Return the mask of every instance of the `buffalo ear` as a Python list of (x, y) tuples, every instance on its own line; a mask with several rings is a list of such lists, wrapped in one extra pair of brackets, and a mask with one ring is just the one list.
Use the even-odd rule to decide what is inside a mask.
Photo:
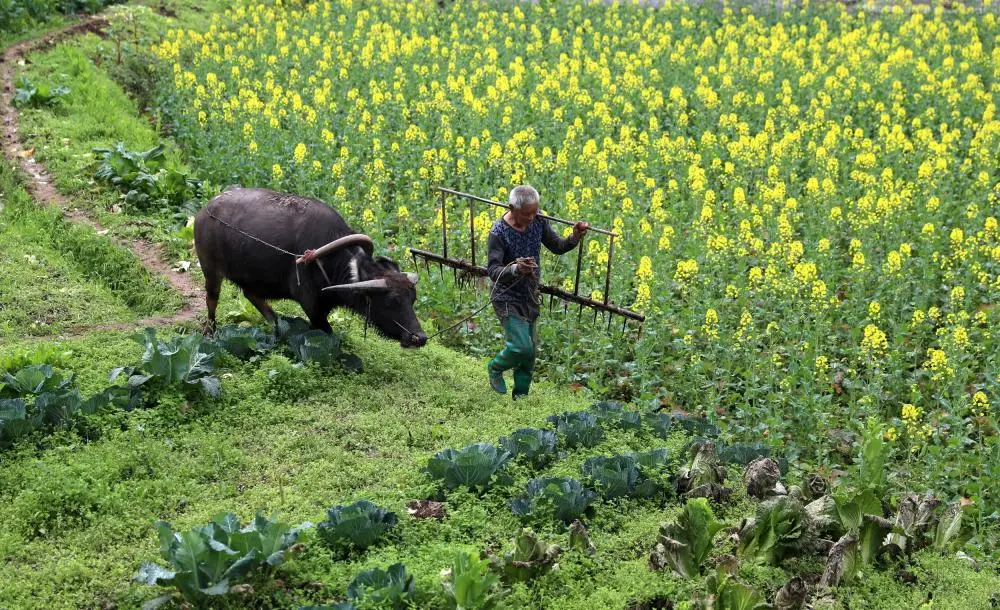
[(401, 271), (398, 265), (394, 260), (384, 256), (376, 256), (374, 259), (377, 265), (381, 268), (387, 268), (391, 271), (397, 272)]

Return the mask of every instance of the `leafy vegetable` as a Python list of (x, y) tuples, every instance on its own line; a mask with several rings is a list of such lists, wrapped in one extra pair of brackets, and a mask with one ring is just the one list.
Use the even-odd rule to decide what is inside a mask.
[[(582, 471), (592, 485), (604, 498), (609, 499), (626, 496), (637, 497), (651, 497), (660, 491), (660, 487), (657, 482), (646, 477), (640, 470), (635, 455), (622, 455), (611, 457), (598, 456), (587, 459), (582, 466)], [(650, 452), (652, 454), (643, 454), (643, 459), (652, 464), (656, 463), (661, 454)]]
[(780, 496), (761, 503), (758, 508), (756, 519), (745, 525), (739, 535), (739, 554), (753, 557), (769, 565), (777, 565), (787, 556), (801, 548), (807, 525), (807, 515), (802, 505), (795, 499), (788, 496)]
[(571, 448), (582, 447), (590, 448), (596, 446), (603, 439), (604, 431), (602, 427), (598, 425), (596, 417), (592, 414), (584, 411), (568, 412), (558, 415), (547, 416), (547, 421), (555, 426), (556, 431), (560, 436), (567, 447)]
[(327, 510), (327, 519), (319, 524), (317, 528), (319, 537), (328, 547), (336, 552), (341, 552), (353, 549), (364, 550), (376, 543), (382, 536), (397, 524), (397, 514), (388, 511), (366, 500), (361, 500), (347, 506), (335, 506)]
[(363, 602), (368, 605), (398, 609), (405, 608), (415, 595), (415, 589), (412, 576), (408, 574), (404, 565), (400, 563), (392, 564), (387, 570), (376, 568), (363, 571), (356, 576), (347, 587), (347, 597), (356, 603)]
[(511, 504), (512, 512), (518, 516), (525, 517), (540, 513), (550, 514), (556, 519), (569, 523), (575, 519), (581, 518), (597, 497), (596, 493), (583, 487), (579, 481), (566, 477), (535, 478), (527, 484), (525, 496), (514, 500)]
[(803, 610), (809, 593), (808, 588), (802, 577), (794, 576), (785, 583), (778, 591), (775, 596), (774, 606), (774, 610)]
[(740, 582), (732, 575), (721, 569), (716, 573), (711, 575), (705, 580), (710, 594), (708, 598), (695, 606), (708, 610), (768, 610), (772, 607), (766, 603), (766, 599), (761, 592)]
[(772, 455), (772, 448), (762, 443), (735, 443), (720, 448), (718, 452), (720, 461), (726, 463), (737, 464), (745, 466), (757, 459), (762, 458), (770, 458)]
[(44, 84), (35, 85), (28, 79), (22, 76), (17, 80), (13, 103), (14, 107), (31, 107), (52, 106), (62, 101), (70, 92), (69, 88), (61, 85), (54, 87)]
[(837, 510), (836, 502), (831, 495), (825, 495), (809, 503), (804, 506), (809, 522), (810, 528), (818, 535), (826, 535), (835, 538), (840, 536), (844, 532)]
[(492, 557), (492, 561), (507, 583), (527, 581), (551, 570), (562, 550), (556, 545), (550, 545), (542, 542), (532, 530), (522, 529), (514, 540), (514, 550), (504, 554), (503, 559)]
[(227, 352), (238, 358), (245, 360), (257, 355), (269, 352), (275, 346), (275, 337), (261, 329), (257, 327), (241, 327), (237, 325), (226, 325), (216, 330), (213, 340), (214, 346)]
[(574, 520), (570, 527), (570, 548), (591, 556), (596, 553), (596, 547), (592, 541), (586, 528), (580, 520)]
[(543, 466), (554, 457), (556, 450), (556, 435), (551, 431), (532, 428), (525, 428), (514, 431), (509, 437), (500, 438), (500, 445), (515, 458), (524, 458), (537, 467)]
[(702, 497), (721, 495), (721, 487), (725, 478), (725, 469), (719, 463), (716, 451), (716, 445), (710, 441), (693, 446), (689, 450), (689, 462), (681, 468), (678, 474), (677, 487), (678, 493), (696, 495)]
[(973, 517), (975, 509), (971, 504), (964, 505), (957, 503), (949, 506), (941, 516), (936, 529), (933, 544), (934, 548), (940, 551), (955, 551), (962, 547), (971, 537), (974, 531), (972, 527)]
[[(227, 594), (231, 586), (243, 581), (254, 569), (266, 573), (283, 564), (285, 553), (293, 548), (301, 530), (312, 525), (305, 523), (296, 528), (258, 515), (252, 523), (242, 529), (236, 516), (230, 513), (217, 515), (209, 524), (182, 532), (175, 532), (168, 523), (161, 521), (156, 522), (163, 559), (170, 563), (172, 570), (148, 562), (143, 564), (134, 580), (151, 585), (175, 586), (188, 602), (202, 605), (209, 597)], [(170, 599), (166, 595), (148, 602), (146, 607), (155, 607)]]
[(862, 438), (860, 454), (856, 461), (858, 466), (858, 473), (857, 488), (862, 489), (870, 489), (878, 496), (883, 495), (887, 485), (887, 471), (886, 464), (888, 460), (890, 447), (884, 438), (884, 433), (878, 420), (872, 417), (868, 419)]
[(770, 458), (763, 457), (755, 459), (747, 465), (744, 474), (744, 482), (748, 495), (759, 499), (763, 499), (772, 496), (786, 494), (786, 490), (780, 481), (781, 473), (777, 463)]
[(673, 422), (679, 425), (692, 436), (710, 437), (711, 438), (717, 437), (720, 433), (719, 427), (712, 423), (706, 418), (697, 416), (682, 414), (672, 414)]
[(715, 519), (714, 514), (705, 498), (688, 499), (676, 521), (661, 524), (657, 544), (650, 558), (650, 563), (656, 570), (668, 566), (675, 572), (686, 579), (697, 576), (712, 547), (714, 535), (723, 528), (723, 524)]
[(859, 537), (856, 530), (852, 530), (841, 537), (835, 545), (831, 548), (826, 565), (819, 581), (819, 588), (835, 587), (852, 582), (862, 562), (859, 547)]
[(276, 321), (276, 331), (279, 338), (285, 343), (293, 358), (304, 363), (314, 362), (322, 366), (328, 366), (338, 363), (349, 371), (359, 371), (363, 369), (363, 365), (360, 359), (355, 355), (342, 351), (342, 335), (336, 334), (329, 334), (316, 329), (311, 329), (308, 322), (299, 318), (293, 318), (282, 316)]
[(466, 447), (460, 450), (446, 449), (436, 454), (429, 460), (427, 470), (433, 478), (443, 480), (447, 488), (453, 489), (461, 485), (473, 490), (485, 490), (494, 474), (508, 462), (512, 455), (488, 443), (478, 443)]
[(86, 399), (82, 398), (74, 382), (74, 375), (65, 376), (53, 369), (51, 365), (28, 365), (13, 373), (5, 371), (0, 382), (0, 445), (6, 445), (37, 430), (48, 428), (69, 428), (81, 415), (92, 414), (110, 405), (127, 407), (133, 398), (127, 388), (111, 387)]
[(934, 524), (935, 517), (934, 510), (941, 503), (930, 493), (921, 498), (918, 494), (907, 494), (900, 501), (898, 510), (895, 519), (894, 531), (888, 535), (886, 544), (900, 553), (908, 553), (926, 546), (927, 542), (927, 536)]
[(144, 152), (128, 151), (121, 141), (110, 148), (94, 148), (93, 151), (101, 163), (94, 175), (96, 179), (116, 187), (122, 194), (122, 203), (136, 210), (170, 212), (183, 211), (187, 213), (196, 212), (204, 198), (202, 181), (190, 177), (169, 164), (162, 143)]
[(489, 610), (499, 607), (502, 596), (502, 592), (494, 590), (499, 581), (499, 577), (490, 570), (490, 562), (479, 558), (475, 554), (457, 553), (453, 565), (442, 573), (442, 583), (451, 607), (461, 610)]
[(129, 386), (135, 388), (152, 381), (168, 386), (183, 384), (197, 386), (210, 396), (218, 396), (221, 390), (221, 383), (218, 377), (214, 376), (214, 355), (208, 344), (202, 345), (203, 337), (198, 334), (189, 334), (173, 338), (165, 342), (157, 340), (155, 328), (148, 328), (141, 334), (134, 337), (144, 348), (142, 363), (138, 370), (127, 367), (114, 370), (111, 376), (113, 381), (122, 372), (129, 374)]
[(652, 434), (662, 439), (667, 439), (671, 429), (673, 419), (670, 414), (654, 412), (648, 412), (644, 414), (643, 419), (645, 426), (649, 428)]
[(610, 499), (628, 495), (634, 490), (639, 474), (634, 458), (627, 456), (604, 457), (598, 456), (587, 459), (582, 466), (582, 470), (596, 490), (605, 498)]
[(834, 495), (837, 513), (842, 526), (847, 530), (859, 530), (863, 522), (863, 515), (868, 514), (882, 517), (882, 505), (871, 489), (866, 489), (859, 492), (843, 492)]
[(866, 514), (863, 517), (862, 525), (859, 531), (859, 548), (861, 555), (861, 559), (864, 564), (871, 564), (877, 557), (881, 551), (887, 535), (892, 529), (892, 523), (880, 516)]
[(620, 403), (612, 401), (602, 401), (595, 404), (589, 408), (589, 412), (595, 416), (600, 424), (604, 427), (612, 427), (619, 428), (623, 430), (631, 430), (638, 431), (642, 429), (641, 417), (640, 413), (625, 409)]

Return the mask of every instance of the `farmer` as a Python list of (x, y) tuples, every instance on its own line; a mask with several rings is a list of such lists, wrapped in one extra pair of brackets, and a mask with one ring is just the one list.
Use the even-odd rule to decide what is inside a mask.
[(514, 384), (512, 395), (515, 400), (528, 394), (537, 350), (535, 324), (540, 312), (541, 298), (539, 290), (540, 266), (540, 247), (543, 243), (554, 254), (563, 254), (577, 246), (589, 227), (587, 222), (576, 222), (569, 237), (560, 238), (545, 219), (538, 217), (539, 194), (531, 185), (520, 185), (511, 190), (509, 197), (510, 210), (494, 223), (488, 238), (488, 274), (494, 283), (491, 292), (491, 301), (504, 330), (506, 346), (487, 366), (490, 385), (497, 393), (507, 394), (503, 372), (512, 368)]

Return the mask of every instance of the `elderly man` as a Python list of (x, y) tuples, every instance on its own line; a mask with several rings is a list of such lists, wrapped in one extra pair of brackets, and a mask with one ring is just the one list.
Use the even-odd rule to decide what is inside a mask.
[(540, 274), (540, 247), (543, 243), (554, 254), (563, 254), (577, 246), (589, 227), (587, 222), (577, 222), (568, 238), (560, 238), (545, 219), (538, 216), (539, 195), (531, 185), (520, 185), (511, 190), (509, 198), (509, 211), (492, 226), (488, 241), (488, 274), (494, 283), (491, 293), (491, 300), (505, 333), (506, 346), (487, 366), (490, 385), (497, 393), (507, 394), (503, 372), (512, 368), (514, 385), (512, 395), (515, 400), (528, 394), (536, 355), (536, 341), (535, 324), (540, 312), (541, 298), (538, 289)]

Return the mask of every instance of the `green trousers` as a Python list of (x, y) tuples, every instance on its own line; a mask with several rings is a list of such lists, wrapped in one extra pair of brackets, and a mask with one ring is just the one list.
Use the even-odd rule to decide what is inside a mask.
[(536, 355), (536, 343), (535, 322), (528, 322), (515, 316), (508, 316), (501, 319), (501, 324), (504, 330), (506, 345), (490, 363), (490, 367), (501, 373), (512, 368), (514, 381), (513, 396), (517, 397), (527, 395), (530, 387)]

